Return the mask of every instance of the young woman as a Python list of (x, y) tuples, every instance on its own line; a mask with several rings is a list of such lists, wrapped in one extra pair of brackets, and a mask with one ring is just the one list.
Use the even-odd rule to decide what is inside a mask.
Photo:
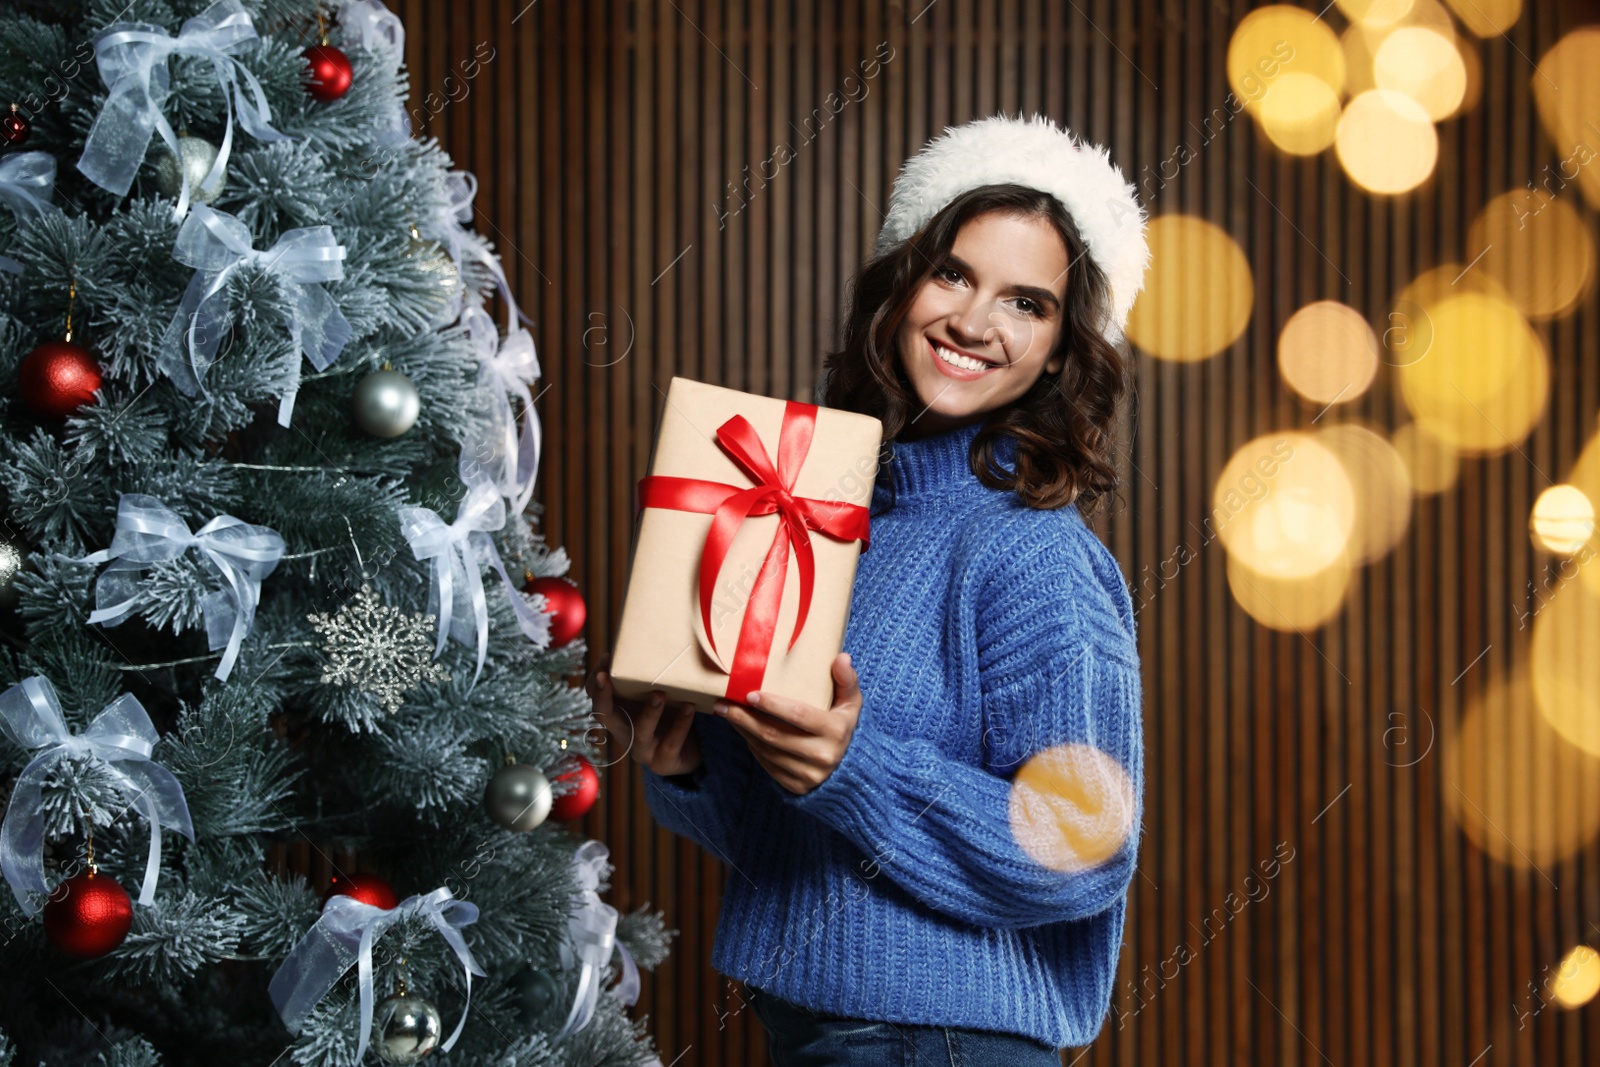
[(1040, 119), (993, 117), (945, 131), (904, 167), (873, 256), (853, 281), (841, 349), (829, 356), (816, 402), (881, 418), (887, 447), (872, 500), (872, 545), (858, 566), (833, 707), (823, 710), (761, 692), (702, 719), (687, 705), (666, 709), (659, 691), (642, 707), (614, 696), (603, 656), (589, 686), (602, 723), (645, 766), (646, 798), (657, 820), (729, 864), (712, 965), (744, 983), (776, 1064), (1059, 1064), (1059, 1048), (1090, 1043), (1108, 1011), (1136, 857), (1143, 785), (1140, 671), (1131, 598), (1118, 565), (1083, 520), (1117, 484), (1110, 434), (1127, 378), (1116, 346), (1148, 261), (1142, 210), (1105, 152)]

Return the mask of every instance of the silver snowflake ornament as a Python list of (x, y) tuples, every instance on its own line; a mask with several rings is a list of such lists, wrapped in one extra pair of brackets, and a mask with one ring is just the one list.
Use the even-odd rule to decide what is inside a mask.
[(399, 708), (404, 693), (430, 682), (448, 680), (448, 672), (433, 659), (434, 614), (408, 614), (379, 602), (365, 583), (355, 598), (333, 613), (312, 613), (306, 618), (324, 639), (322, 647), (329, 663), (320, 681), (344, 687), (353, 686), (377, 699), (390, 714)]

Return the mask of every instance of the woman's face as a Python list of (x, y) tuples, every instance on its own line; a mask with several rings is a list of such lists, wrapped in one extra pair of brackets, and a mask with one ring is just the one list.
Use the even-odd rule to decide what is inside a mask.
[[(897, 355), (922, 408), (908, 425), (905, 437), (920, 437), (943, 432), (982, 419), (1024, 395), (1043, 372), (1059, 373), (1063, 364), (1059, 356), (1046, 363), (1059, 334), (1068, 268), (1067, 250), (1059, 232), (1047, 220), (990, 212), (968, 220), (959, 231), (948, 256), (924, 283), (897, 334)], [(965, 366), (952, 365), (946, 357), (952, 356)]]

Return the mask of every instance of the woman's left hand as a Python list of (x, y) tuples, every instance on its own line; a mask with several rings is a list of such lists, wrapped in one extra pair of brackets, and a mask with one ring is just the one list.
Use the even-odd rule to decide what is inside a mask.
[(802, 796), (819, 786), (841, 761), (854, 733), (863, 701), (858, 678), (848, 653), (841, 653), (832, 664), (835, 692), (832, 709), (822, 710), (776, 694), (758, 691), (748, 697), (758, 711), (722, 700), (715, 703), (713, 708), (743, 735), (754, 758), (785, 791)]

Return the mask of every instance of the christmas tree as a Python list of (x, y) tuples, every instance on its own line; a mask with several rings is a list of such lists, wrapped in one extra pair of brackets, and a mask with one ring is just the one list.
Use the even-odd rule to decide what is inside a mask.
[(471, 230), (473, 183), (432, 140), (411, 136), (399, 21), (375, 0), (326, 7), (297, 0), (97, 0), (15, 7), (0, 16), (0, 590), (0, 782), (7, 808), (0, 836), (0, 1064), (437, 1063), (482, 1064), (658, 1064), (634, 1004), (639, 969), (657, 966), (669, 940), (658, 913), (619, 914), (599, 900), (610, 871), (605, 847), (573, 832), (597, 790), (582, 673), (582, 599), (538, 531), (535, 346), (490, 245)]

